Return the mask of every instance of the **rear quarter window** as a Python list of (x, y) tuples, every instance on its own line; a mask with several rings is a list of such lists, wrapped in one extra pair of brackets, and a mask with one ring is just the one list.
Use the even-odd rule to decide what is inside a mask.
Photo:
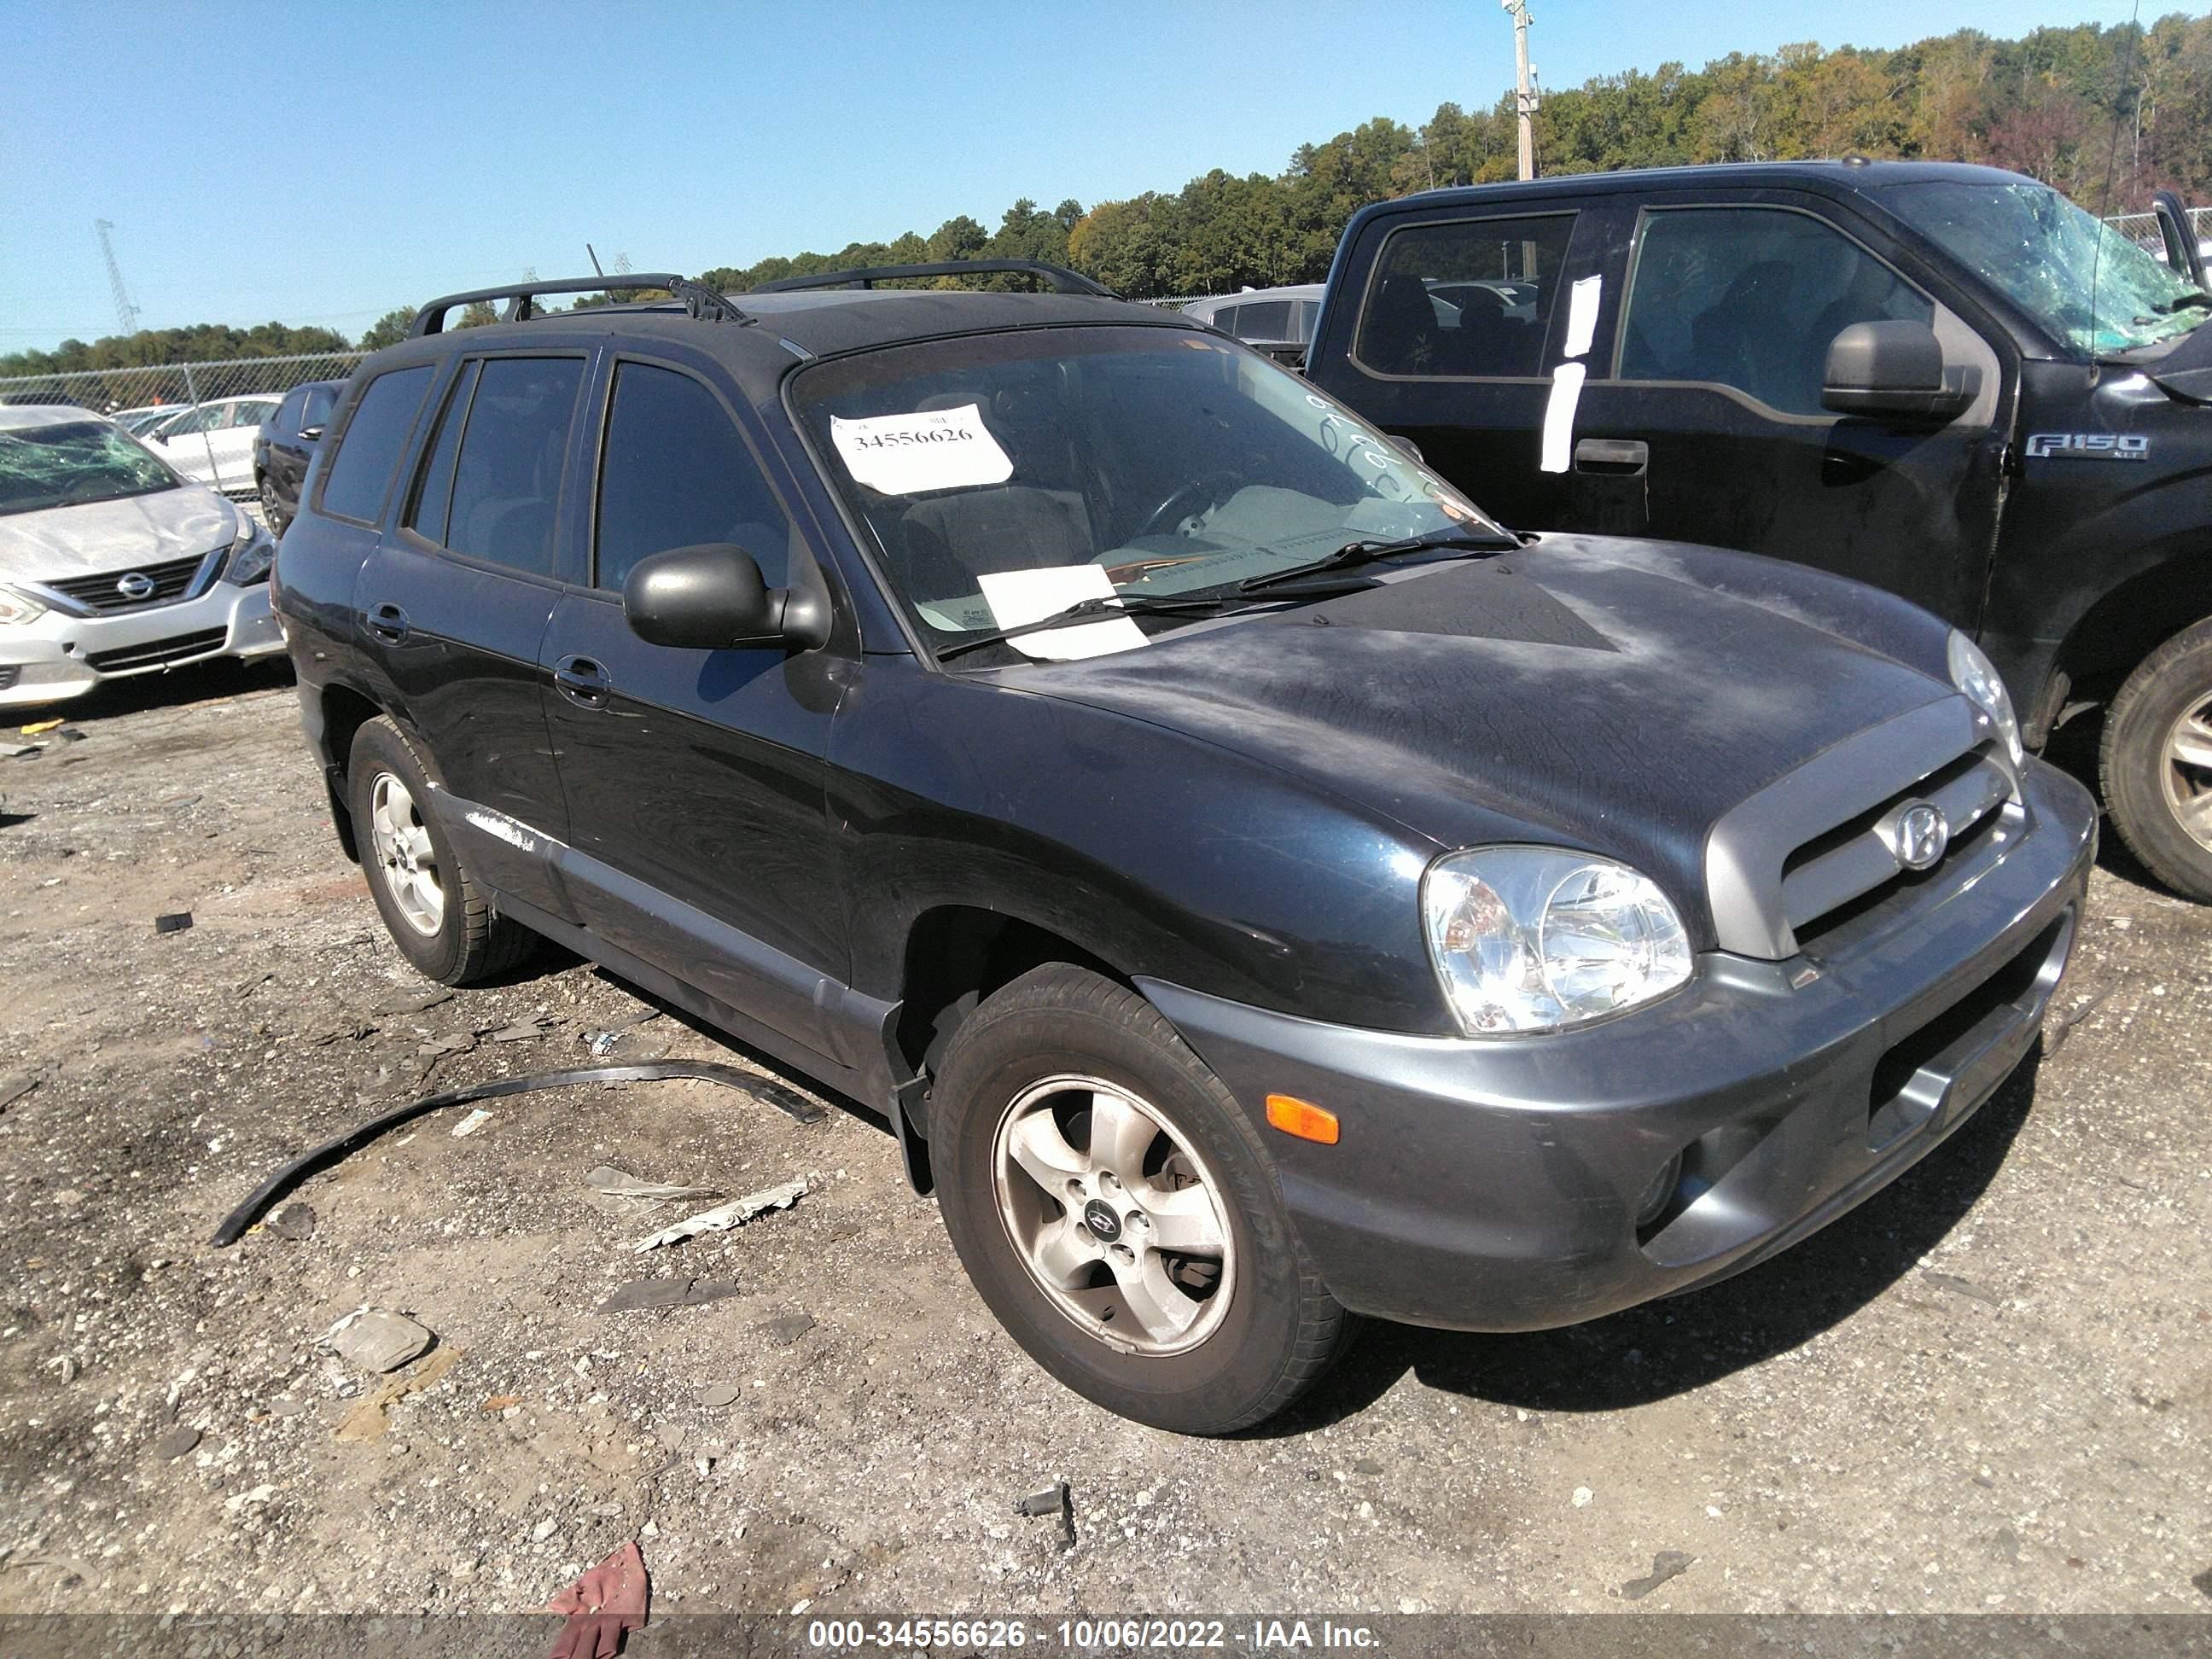
[(318, 502), (319, 512), (366, 524), (377, 522), (390, 489), (392, 476), (434, 370), (428, 364), (383, 373), (368, 385), (356, 408), (327, 469)]

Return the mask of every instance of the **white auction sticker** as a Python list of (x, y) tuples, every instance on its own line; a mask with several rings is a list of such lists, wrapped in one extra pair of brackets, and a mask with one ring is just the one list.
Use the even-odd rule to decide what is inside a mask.
[[(1104, 568), (1093, 563), (1078, 566), (981, 574), (977, 579), (998, 627), (1007, 628), (1042, 620), (1084, 600), (1113, 599), (1115, 591)], [(1008, 642), (1024, 654), (1046, 660), (1074, 660), (1145, 646), (1147, 638), (1133, 620), (1124, 617), (1044, 629), (1016, 637)]]
[(854, 420), (831, 416), (832, 443), (854, 479), (886, 495), (908, 495), (930, 491), (1005, 483), (1012, 474), (1012, 462), (984, 423), (979, 405), (973, 403), (956, 408)]

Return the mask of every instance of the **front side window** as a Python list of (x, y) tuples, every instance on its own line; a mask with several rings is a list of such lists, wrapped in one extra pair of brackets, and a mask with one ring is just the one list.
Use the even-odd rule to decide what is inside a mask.
[(1568, 214), (1413, 226), (1394, 232), (1385, 243), (1370, 282), (1357, 332), (1354, 355), (1361, 365), (1377, 374), (1407, 376), (1534, 378), (1541, 374), (1544, 339), (1575, 217)]
[(521, 358), (484, 359), (477, 377), (455, 461), (443, 543), (453, 550), (526, 573), (550, 576), (555, 569), (555, 522), (570, 429), (586, 365), (581, 358)]
[(1807, 214), (1773, 208), (1668, 210), (1648, 213), (1642, 226), (1619, 359), (1620, 379), (1696, 382), (1729, 386), (1784, 414), (1820, 416), (1827, 350), (1840, 331), (1854, 323), (1887, 320), (1933, 321), (1933, 304), (1885, 264), (1831, 225)]
[[(1001, 626), (989, 591), (999, 574), (1049, 571), (1053, 587), (1144, 597), (1218, 597), (1239, 604), (1237, 583), (1324, 558), (1351, 543), (1457, 535), (1504, 536), (1458, 493), (1351, 412), (1258, 356), (1209, 333), (1126, 326), (1033, 331), (890, 348), (823, 362), (795, 377), (792, 401), (831, 482), (872, 533), (880, 570), (923, 630), (940, 644)], [(1175, 627), (1173, 620), (1146, 617), (1147, 628)]]
[(179, 481), (172, 470), (128, 434), (106, 422), (88, 419), (40, 427), (0, 428), (0, 516), (132, 496), (178, 487)]
[(633, 361), (618, 366), (602, 463), (596, 533), (595, 586), (617, 592), (635, 563), (651, 554), (704, 543), (734, 544), (753, 556), (770, 587), (786, 584), (790, 526), (746, 443), (716, 397), (703, 383), (679, 372)]
[(295, 390), (286, 397), (271, 424), (283, 434), (296, 434), (302, 423), (305, 396), (304, 391)]
[(364, 522), (374, 522), (380, 514), (400, 453), (433, 374), (431, 365), (389, 371), (377, 377), (364, 392), (348, 423), (338, 450), (325, 476), (318, 507), (325, 513)]
[(309, 389), (304, 408), (299, 417), (300, 424), (297, 429), (303, 434), (308, 431), (319, 428), (327, 423), (335, 405), (336, 390), (325, 386)]
[(1882, 203), (1972, 270), (2070, 347), (2087, 355), (2125, 351), (2171, 340), (2203, 323), (2211, 309), (2191, 282), (2109, 226), (2045, 185), (1930, 181), (1889, 187)]

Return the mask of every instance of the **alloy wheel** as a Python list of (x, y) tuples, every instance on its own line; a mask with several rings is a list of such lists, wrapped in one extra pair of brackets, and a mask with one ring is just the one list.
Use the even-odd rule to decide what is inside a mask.
[(445, 914), (445, 893), (434, 847), (419, 809), (406, 785), (396, 775), (387, 772), (377, 775), (371, 787), (371, 842), (380, 875), (399, 912), (410, 927), (425, 937), (434, 936), (442, 926)]
[(1089, 1334), (1122, 1352), (1163, 1357), (1193, 1349), (1217, 1330), (1236, 1293), (1237, 1257), (1220, 1182), (1191, 1145), (1156, 1108), (1127, 1090), (1086, 1075), (1061, 1075), (1035, 1083), (1010, 1103), (994, 1133), (992, 1170), (999, 1212), (1017, 1257), (1054, 1306)]
[(2212, 848), (2212, 696), (2208, 696), (2181, 714), (2168, 736), (2162, 757), (2161, 781), (2168, 805), (2184, 830), (2201, 844)]

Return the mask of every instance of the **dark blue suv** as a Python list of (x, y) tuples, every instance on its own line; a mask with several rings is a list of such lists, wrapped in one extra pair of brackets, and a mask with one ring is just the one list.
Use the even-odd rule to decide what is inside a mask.
[[(1220, 1433), (1268, 1416), (1319, 1375), (1360, 1313), (1466, 1329), (1516, 1330), (1580, 1321), (1741, 1270), (1842, 1214), (1945, 1139), (2027, 1054), (2069, 951), (2095, 841), (2086, 793), (2023, 752), (2001, 684), (1969, 641), (1906, 602), (1796, 565), (1687, 545), (1509, 532), (1380, 431), (1248, 347), (1049, 266), (1043, 294), (881, 288), (942, 267), (848, 272), (732, 301), (673, 275), (630, 277), (672, 300), (534, 316), (538, 285), (437, 301), (350, 381), (277, 564), (277, 597), (338, 828), (403, 952), (447, 984), (505, 970), (550, 936), (885, 1116), (984, 1299), (1032, 1356), (1090, 1399), (1158, 1426)], [(450, 309), (505, 298), (504, 323), (446, 333)]]
[(307, 471), (345, 382), (340, 380), (304, 382), (288, 393), (274, 415), (258, 429), (252, 449), (254, 486), (270, 532), (280, 537), (295, 515)]

